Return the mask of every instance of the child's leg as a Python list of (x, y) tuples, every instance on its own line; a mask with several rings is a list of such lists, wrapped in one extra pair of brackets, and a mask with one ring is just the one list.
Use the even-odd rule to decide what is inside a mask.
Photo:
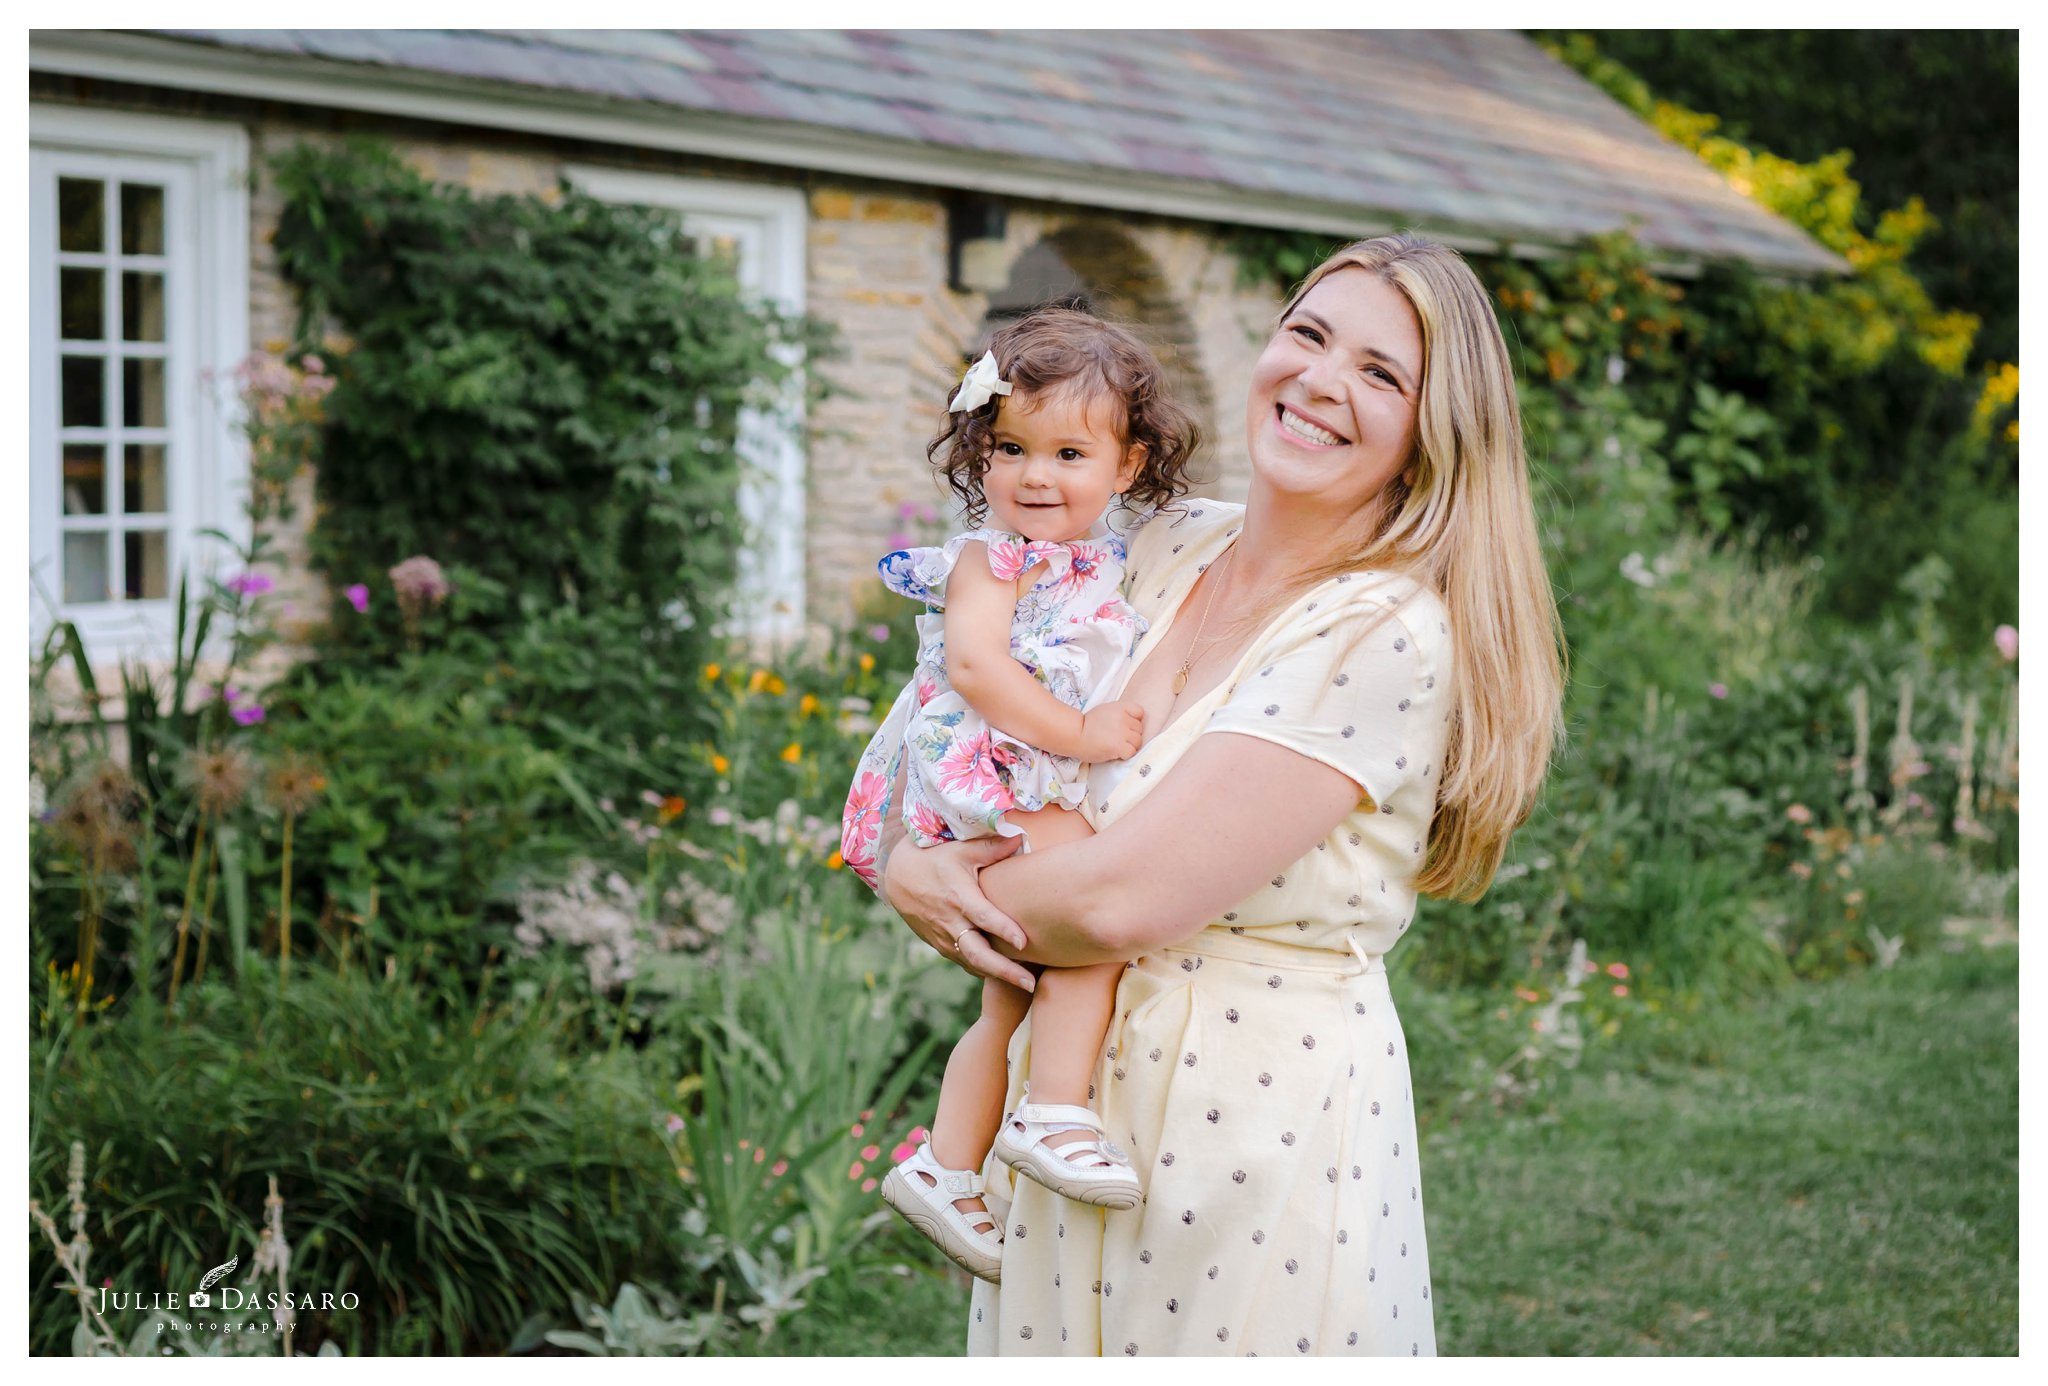
[[(1042, 970), (1031, 1003), (1033, 1026), (1029, 1073), (1030, 1096), (1034, 1103), (1091, 1106), (1089, 1089), (1113, 1010), (1115, 992), (1125, 965), (1115, 962), (1072, 968)], [(1031, 847), (1042, 849), (1092, 836), (1092, 830), (1078, 813), (1058, 808), (1009, 815), (1011, 821), (1026, 829)], [(1048, 1145), (1058, 1146), (1089, 1137), (1087, 1132), (1061, 1132), (1045, 1138)]]
[[(1074, 968), (1046, 968), (1039, 976), (1031, 1007), (1033, 1028), (1028, 1075), (1032, 1103), (1091, 1106), (1090, 1086), (1111, 1019), (1118, 982), (1125, 968), (1123, 963), (1113, 962)], [(1055, 1132), (1045, 1138), (1045, 1144), (1056, 1147), (1091, 1137), (1086, 1131)]]
[[(988, 1155), (1003, 1115), (1007, 1083), (1007, 1051), (1009, 1040), (1031, 1005), (1031, 995), (1003, 981), (984, 979), (981, 1015), (956, 1045), (947, 1064), (930, 1139), (933, 1155), (945, 1168), (979, 1170)], [(979, 1197), (956, 1200), (954, 1206), (964, 1211), (982, 1209)]]

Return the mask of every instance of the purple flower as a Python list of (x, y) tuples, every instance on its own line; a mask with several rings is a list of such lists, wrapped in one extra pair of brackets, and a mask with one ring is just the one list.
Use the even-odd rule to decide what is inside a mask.
[(1994, 643), (2005, 662), (2014, 662), (2017, 658), (2019, 643), (2019, 633), (2016, 627), (2009, 624), (2001, 624), (1994, 630)]
[(271, 591), (274, 586), (273, 580), (268, 576), (258, 573), (242, 573), (230, 579), (225, 585), (228, 590), (240, 595), (253, 596)]
[(359, 614), (367, 614), (369, 602), (369, 590), (366, 584), (356, 583), (343, 589), (343, 595)]
[(238, 724), (245, 726), (253, 725), (264, 721), (266, 711), (259, 705), (251, 703), (231, 709), (231, 715)]
[(887, 541), (891, 552), (906, 549), (911, 545), (911, 536), (906, 532), (899, 529), (891, 532)]
[(439, 605), (448, 595), (450, 586), (440, 565), (429, 556), (415, 555), (390, 568), (388, 575), (395, 589), (401, 610), (408, 623), (414, 622), (425, 611)]
[(890, 635), (889, 627), (885, 624), (878, 623), (870, 628), (868, 633), (871, 639), (877, 643), (883, 643), (887, 641)]
[(1729, 690), (1726, 684), (1717, 681), (1709, 685), (1708, 692), (1714, 699), (1726, 699), (1729, 695)]

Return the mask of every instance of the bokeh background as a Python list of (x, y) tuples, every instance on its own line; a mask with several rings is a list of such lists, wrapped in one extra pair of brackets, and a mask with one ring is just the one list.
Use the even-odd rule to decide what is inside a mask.
[[(913, 611), (872, 579), (877, 556), (951, 528), (922, 452), (961, 368), (1000, 321), (1046, 300), (1084, 304), (1143, 333), (1206, 424), (1205, 490), (1241, 498), (1243, 381), (1291, 284), (1345, 239), (1413, 227), (1458, 245), (1489, 288), (1516, 362), (1544, 537), (1573, 652), (1567, 736), (1545, 797), (1480, 903), (1427, 905), (1391, 965), (1417, 1071), (1441, 1350), (1454, 1353), (2011, 1353), (2017, 1350), (2018, 41), (2014, 32), (1038, 33), (39, 30), (31, 39), (30, 1317), (35, 1352), (954, 1353), (961, 1347), (966, 1283), (879, 1205), (877, 1180), (914, 1140), (975, 987), (893, 924), (838, 858), (838, 813), (856, 753), (911, 667)], [(231, 1257), (229, 1334), (99, 1298), (189, 1290)], [(241, 1294), (354, 1295), (277, 1315)]]

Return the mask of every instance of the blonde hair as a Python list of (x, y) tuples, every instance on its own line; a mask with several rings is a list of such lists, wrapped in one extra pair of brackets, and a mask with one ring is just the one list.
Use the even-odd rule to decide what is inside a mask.
[(1560, 730), (1566, 659), (1557, 607), (1542, 557), (1531, 495), (1512, 368), (1488, 295), (1464, 259), (1447, 247), (1407, 233), (1353, 243), (1334, 253), (1308, 275), (1282, 315), (1282, 321), (1320, 281), (1340, 271), (1362, 269), (1401, 291), (1418, 316), (1424, 348), (1412, 463), (1383, 490), (1373, 533), (1361, 546), (1296, 578), (1282, 600), (1338, 574), (1368, 567), (1402, 571), (1438, 596), (1446, 606), (1456, 653), (1455, 703), (1445, 764), (1418, 890), (1433, 896), (1475, 900), (1490, 886), (1511, 834), (1534, 808)]

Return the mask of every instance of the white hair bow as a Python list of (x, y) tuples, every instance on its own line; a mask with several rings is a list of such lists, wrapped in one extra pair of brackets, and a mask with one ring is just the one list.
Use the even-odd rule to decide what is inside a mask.
[(1013, 386), (999, 377), (997, 364), (991, 349), (969, 368), (949, 406), (949, 412), (969, 412), (982, 406), (994, 395), (1009, 396)]

